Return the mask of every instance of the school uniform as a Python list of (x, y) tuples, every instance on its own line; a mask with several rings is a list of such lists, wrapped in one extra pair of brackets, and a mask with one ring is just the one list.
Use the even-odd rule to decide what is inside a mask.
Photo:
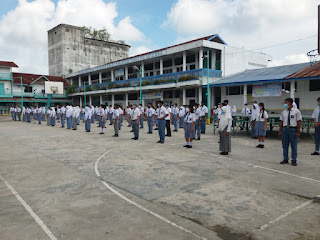
[[(319, 153), (320, 139), (320, 126), (316, 127), (315, 128), (315, 152), (318, 153)], [(316, 124), (317, 123), (320, 123), (320, 107), (317, 107), (314, 111), (312, 115), (312, 118), (315, 119)]]
[(283, 121), (282, 136), (283, 158), (284, 162), (289, 160), (289, 144), (291, 145), (291, 149), (292, 151), (291, 155), (292, 159), (292, 163), (295, 163), (297, 160), (297, 144), (298, 140), (296, 136), (297, 131), (297, 127), (298, 121), (302, 120), (302, 116), (300, 111), (297, 109), (292, 108), (292, 109), (288, 110), (290, 109), (285, 110), (281, 113), (280, 120)]
[(41, 124), (42, 118), (42, 108), (39, 107), (37, 110), (38, 119), (38, 123)]
[(22, 110), (23, 118), (23, 122), (26, 122), (27, 119), (26, 114), (26, 109), (24, 106)]
[[(184, 120), (185, 122), (185, 127), (184, 125), (185, 131), (185, 138), (188, 139), (195, 139), (195, 130), (196, 114), (194, 113), (187, 113), (187, 114)], [(193, 124), (193, 129), (191, 129), (192, 127)]]
[[(223, 108), (222, 106), (222, 112), (221, 117), (219, 122), (219, 126), (218, 130), (220, 134), (219, 149), (223, 155), (225, 155), (229, 152), (231, 152), (231, 133), (230, 135), (232, 123), (232, 118), (231, 113), (227, 107), (228, 106), (224, 106)], [(229, 135), (225, 135), (228, 131)]]
[(55, 120), (56, 116), (56, 112), (54, 108), (55, 107), (52, 107), (50, 113), (50, 124), (51, 126), (55, 126), (55, 124), (56, 118)]
[(21, 121), (21, 109), (22, 108), (18, 107), (17, 106), (16, 111), (18, 117), (18, 121)]
[(118, 124), (120, 112), (119, 113), (119, 109), (114, 109), (112, 116), (113, 120), (114, 130), (115, 136), (118, 136), (119, 134), (119, 128)]
[(13, 121), (14, 119), (14, 108), (12, 107), (10, 107), (10, 111), (12, 119)]
[(73, 130), (77, 130), (77, 119), (79, 116), (78, 112), (76, 107), (73, 107), (72, 118), (72, 128)]
[(166, 122), (165, 117), (168, 113), (169, 114), (167, 110), (164, 106), (162, 106), (157, 109), (158, 121), (158, 131), (160, 139), (159, 143), (164, 143), (165, 139), (165, 128)]
[(209, 113), (208, 112), (208, 108), (204, 105), (200, 107), (201, 112), (200, 113), (200, 119), (201, 133), (204, 134), (205, 134), (206, 128), (206, 121), (205, 114)]
[(77, 125), (80, 125), (80, 118), (81, 114), (81, 110), (77, 105), (76, 109), (77, 107), (77, 117), (78, 115), (77, 120)]
[(120, 131), (121, 129), (123, 120), (123, 116), (124, 112), (123, 109), (119, 108), (118, 111), (119, 109), (119, 116), (118, 127)]
[(167, 132), (166, 136), (171, 137), (171, 128), (170, 124), (171, 120), (171, 108), (169, 107), (167, 108), (166, 108), (168, 115), (165, 119), (166, 121), (166, 128)]
[(45, 121), (46, 119), (45, 112), (46, 114), (46, 108), (44, 107), (42, 107), (42, 121)]
[(256, 134), (256, 132), (254, 128), (256, 120), (257, 113), (259, 110), (259, 108), (257, 104), (254, 104), (254, 107), (252, 107), (251, 116), (251, 125), (252, 123), (251, 135), (253, 138), (257, 137)]
[(143, 128), (144, 116), (144, 108), (142, 107), (139, 108), (140, 112), (140, 116), (139, 120), (140, 124), (140, 127)]
[(61, 112), (60, 108), (57, 108), (57, 123), (60, 123), (61, 116)]
[(84, 121), (85, 119), (85, 130), (88, 132), (92, 131), (91, 130), (91, 109), (88, 107), (86, 107), (85, 110)]
[(127, 108), (126, 113), (128, 116), (128, 127), (129, 127), (133, 126), (131, 124), (132, 117), (131, 119), (132, 113), (132, 109), (131, 108)]
[(201, 133), (200, 118), (201, 110), (199, 106), (195, 111), (195, 117), (196, 119), (194, 129), (195, 127), (195, 133), (197, 137), (197, 139), (199, 139), (200, 141)]
[(136, 109), (135, 107), (132, 111), (131, 120), (132, 118), (132, 126), (135, 140), (136, 139), (140, 138), (139, 137), (139, 121), (137, 124), (137, 120), (141, 113), (138, 107)]
[(174, 126), (174, 131), (178, 131), (178, 121), (179, 109), (177, 107), (173, 107), (172, 110), (172, 122)]
[(66, 110), (64, 106), (63, 107), (62, 106), (60, 110), (61, 116), (61, 127), (64, 128), (65, 124)]
[(184, 127), (184, 123), (185, 109), (183, 106), (181, 106), (179, 112), (179, 128), (183, 128)]
[(31, 110), (32, 109), (28, 108), (26, 110), (26, 119), (28, 123), (31, 123)]
[(49, 108), (46, 113), (47, 117), (46, 121), (47, 119), (47, 125), (51, 125), (50, 124), (51, 110)]
[(266, 136), (266, 125), (264, 130), (263, 131), (263, 127), (265, 123), (265, 119), (268, 119), (268, 115), (267, 111), (264, 110), (264, 112), (260, 111), (257, 113), (256, 118), (256, 131), (255, 135), (258, 136)]
[(110, 108), (109, 109), (109, 114), (110, 124), (108, 125), (112, 125), (113, 123), (113, 116), (114, 108), (112, 107)]
[(154, 123), (154, 125), (158, 126), (158, 113), (157, 109), (159, 108), (155, 109)]
[(91, 110), (91, 124), (94, 124), (95, 118), (95, 109), (92, 105)]
[(148, 125), (148, 129), (149, 131), (147, 132), (152, 133), (153, 131), (153, 123), (154, 119), (155, 111), (151, 106), (150, 108), (147, 108), (146, 112)]
[[(243, 108), (241, 112), (241, 114), (245, 115), (249, 115), (251, 113), (250, 108), (246, 106), (246, 107)], [(242, 129), (244, 129), (246, 124), (246, 126), (247, 132), (248, 130), (248, 122), (244, 123), (246, 122), (243, 122)], [(245, 117), (244, 120), (247, 121), (250, 119), (247, 117)]]
[(98, 122), (99, 120), (98, 127), (101, 127), (102, 114), (101, 113), (102, 108), (99, 108), (97, 113), (98, 117)]
[(101, 117), (101, 123), (100, 123), (102, 128), (105, 128), (106, 126), (106, 119), (107, 121), (106, 115), (106, 111), (108, 111), (103, 109), (103, 107), (100, 111)]
[[(67, 120), (67, 129), (71, 129), (72, 125), (72, 120), (73, 110), (71, 106), (67, 106), (66, 116)], [(90, 116), (91, 118), (91, 115)]]

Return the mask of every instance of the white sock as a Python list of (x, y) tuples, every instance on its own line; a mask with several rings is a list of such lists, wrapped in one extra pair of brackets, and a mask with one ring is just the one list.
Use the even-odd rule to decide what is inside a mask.
[(262, 145), (264, 145), (264, 142), (259, 143)]
[(190, 140), (190, 146), (192, 146), (192, 142)]
[(102, 128), (102, 133), (104, 133), (105, 129), (106, 128)]
[(190, 144), (189, 140), (187, 143), (188, 147)]

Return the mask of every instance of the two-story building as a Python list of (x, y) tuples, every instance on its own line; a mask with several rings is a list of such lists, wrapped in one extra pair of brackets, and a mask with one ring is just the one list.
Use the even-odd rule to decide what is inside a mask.
[[(67, 80), (73, 87), (69, 96), (72, 97), (74, 103), (83, 106), (85, 101), (87, 105), (112, 104), (120, 104), (125, 106), (130, 103), (139, 102), (140, 98), (140, 79), (141, 81), (142, 103), (144, 104), (151, 102), (154, 104), (156, 100), (162, 100), (167, 103), (190, 104), (196, 102), (206, 101), (207, 98), (205, 85), (223, 77), (242, 72), (248, 69), (253, 69), (265, 67), (272, 58), (265, 54), (228, 46), (217, 33), (216, 34), (172, 46), (105, 64), (101, 66), (91, 68), (66, 75)], [(210, 105), (220, 102), (221, 94), (212, 89), (211, 90), (215, 97), (210, 99)]]
[[(69, 85), (67, 81), (61, 77), (44, 75), (32, 74), (13, 72), (13, 68), (19, 68), (14, 62), (0, 61), (0, 114), (7, 114), (11, 105), (20, 105), (21, 107), (23, 101), (24, 106), (29, 106), (33, 105), (38, 106), (43, 106), (47, 104), (48, 100), (48, 96), (45, 92), (45, 82), (48, 81), (63, 82), (66, 89)], [(54, 105), (70, 103), (68, 96), (65, 89), (64, 94), (52, 94), (51, 104)]]

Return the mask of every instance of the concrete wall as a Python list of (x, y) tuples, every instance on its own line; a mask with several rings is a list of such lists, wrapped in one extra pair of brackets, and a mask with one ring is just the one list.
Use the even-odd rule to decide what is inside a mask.
[[(0, 83), (4, 83), (4, 89), (6, 93), (9, 93), (9, 91), (11, 95), (11, 81), (7, 80), (0, 80)], [(8, 89), (10, 90), (7, 90)]]
[(48, 32), (49, 74), (50, 75), (62, 76), (85, 69), (102, 65), (109, 62), (129, 57), (129, 46), (125, 45), (85, 38), (85, 34), (83, 28), (66, 25), (59, 25)]
[(0, 73), (10, 73), (11, 72), (11, 68), (9, 67), (0, 67)]

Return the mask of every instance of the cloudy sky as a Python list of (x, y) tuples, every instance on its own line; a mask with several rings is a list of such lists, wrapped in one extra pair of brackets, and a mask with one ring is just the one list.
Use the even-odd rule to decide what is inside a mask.
[[(47, 74), (48, 70), (47, 61), (47, 31), (59, 23), (63, 23), (81, 26), (85, 25), (100, 28), (106, 27), (115, 40), (124, 40), (132, 46), (130, 54), (134, 55), (207, 35), (218, 33), (228, 45), (252, 49), (270, 54), (274, 58), (269, 66), (288, 64), (308, 61), (306, 54), (309, 50), (317, 49), (317, 5), (320, 4), (320, 0), (151, 0), (119, 0), (115, 1), (101, 0), (1, 0), (0, 17), (0, 60), (15, 61), (19, 66), (18, 71), (25, 72)], [(272, 46), (292, 41), (292, 43), (271, 47)], [(299, 41), (293, 40), (304, 39)]]

